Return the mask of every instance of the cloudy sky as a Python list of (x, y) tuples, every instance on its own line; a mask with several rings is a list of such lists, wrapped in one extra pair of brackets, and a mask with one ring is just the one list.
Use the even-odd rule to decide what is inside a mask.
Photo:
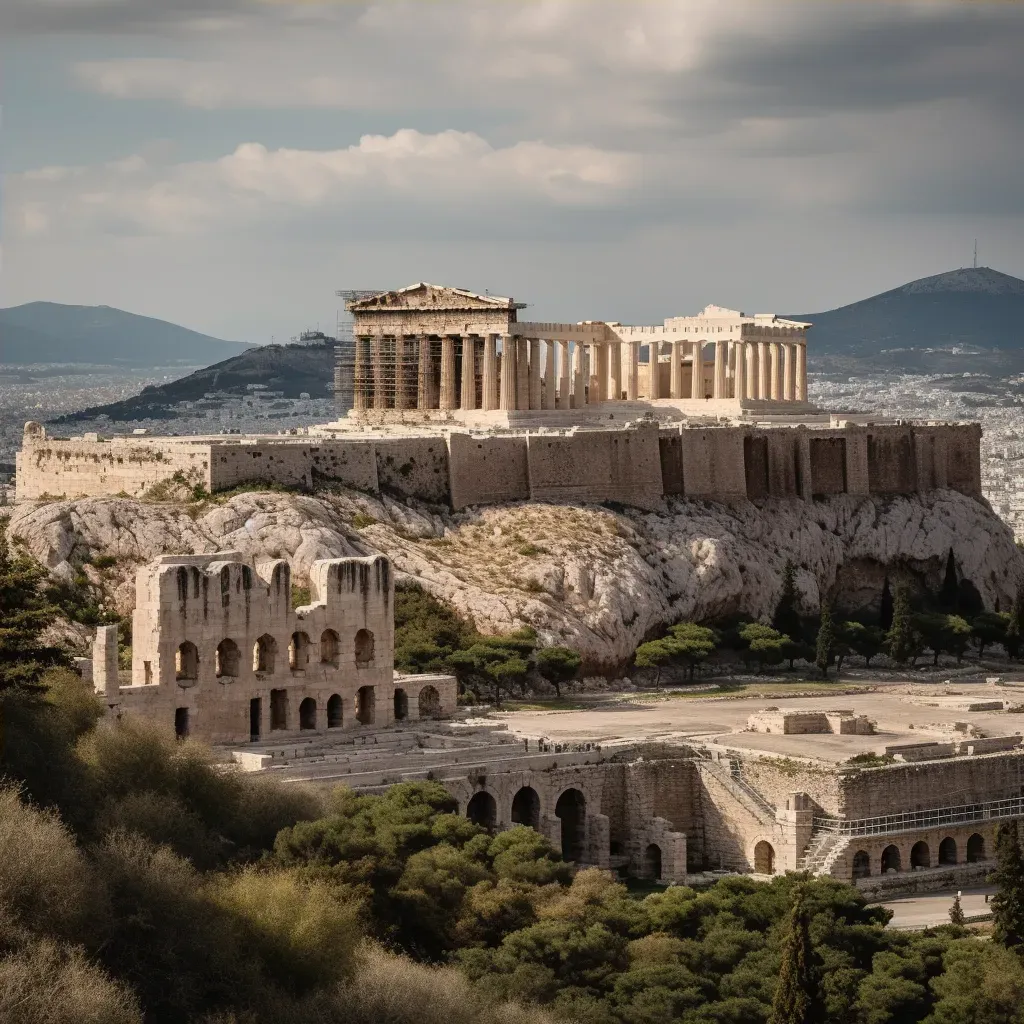
[(428, 0), (316, 3), (267, 0), (0, 0), (0, 57), (2, 61), (3, 259), (0, 306), (38, 299), (112, 305), (172, 320), (220, 336), (260, 342), (336, 321), (336, 288), (390, 288), (422, 279), (514, 296), (531, 304), (529, 319), (655, 321), (715, 302), (754, 311), (808, 312), (834, 307), (915, 278), (968, 264), (976, 237), (982, 263), (1024, 278), (1024, 8), (1010, 4), (914, 2), (778, 3), (767, 0)]

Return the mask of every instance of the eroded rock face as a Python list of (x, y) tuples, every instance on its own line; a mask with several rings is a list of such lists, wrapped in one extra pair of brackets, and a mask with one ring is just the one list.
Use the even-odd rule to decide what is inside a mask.
[(1010, 531), (985, 505), (950, 490), (923, 496), (872, 500), (844, 495), (823, 501), (775, 500), (726, 504), (668, 499), (662, 512), (614, 511), (602, 507), (529, 503), (450, 513), (349, 492), (314, 497), (270, 492), (239, 494), (220, 504), (188, 506), (103, 497), (16, 507), (7, 530), (44, 564), (65, 574), (86, 556), (111, 555), (119, 561), (103, 574), (118, 610), (129, 613), (134, 601), (134, 568), (161, 553), (196, 553), (235, 549), (247, 557), (288, 557), (299, 582), (315, 559), (381, 551), (391, 556), (402, 577), (414, 579), (476, 621), (481, 631), (506, 631), (530, 623), (546, 641), (578, 646), (592, 667), (612, 670), (621, 666), (649, 631), (662, 623), (741, 612), (760, 619), (770, 615), (777, 601), (783, 564), (793, 559), (806, 611), (818, 608), (820, 586), (831, 592), (839, 578), (839, 602), (861, 603), (888, 566), (903, 564), (937, 588), (951, 547), (961, 574), (975, 585), (987, 606), (1009, 609), (1024, 562)]

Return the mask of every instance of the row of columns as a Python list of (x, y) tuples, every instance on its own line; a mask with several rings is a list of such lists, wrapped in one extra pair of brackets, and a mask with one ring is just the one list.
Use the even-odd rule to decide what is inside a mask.
[[(559, 410), (623, 398), (635, 402), (639, 396), (639, 351), (642, 340), (592, 344), (577, 343), (491, 334), (484, 336), (445, 336), (440, 339), (440, 373), (435, 379), (435, 343), (429, 336), (385, 338), (360, 336), (355, 342), (354, 401), (355, 409), (404, 409)], [(802, 343), (730, 341), (715, 341), (711, 394), (705, 392), (703, 341), (650, 342), (650, 398), (735, 398), (806, 402), (806, 346)], [(668, 394), (661, 394), (659, 355), (665, 344), (671, 347), (671, 367)], [(692, 369), (688, 395), (683, 393), (683, 361), (689, 358)], [(623, 368), (623, 343), (628, 355)], [(501, 359), (496, 348), (501, 337)]]

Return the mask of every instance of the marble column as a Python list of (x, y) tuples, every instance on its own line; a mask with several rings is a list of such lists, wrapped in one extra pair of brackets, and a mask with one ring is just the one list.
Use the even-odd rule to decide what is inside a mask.
[(558, 345), (559, 358), (558, 365), (558, 386), (557, 409), (562, 410), (567, 410), (571, 408), (571, 378), (569, 341), (560, 341)]
[(502, 350), (500, 370), (500, 410), (509, 411), (516, 409), (517, 346), (515, 337), (510, 335), (502, 335)]
[(572, 409), (579, 409), (586, 405), (584, 375), (585, 371), (583, 345), (574, 341), (572, 352)]
[(726, 397), (726, 354), (724, 341), (715, 341), (714, 384), (714, 390), (713, 395), (715, 399), (721, 399)]
[(771, 400), (770, 344), (762, 341), (757, 343), (758, 353), (758, 391), (760, 400)]
[(649, 352), (649, 370), (650, 376), (649, 399), (656, 400), (661, 398), (661, 391), (660, 384), (661, 382), (659, 357), (660, 353), (660, 342), (651, 341), (648, 346)]
[(353, 408), (358, 411), (364, 410), (368, 407), (367, 394), (367, 355), (368, 339), (357, 336), (354, 340), (353, 398)]
[(796, 345), (796, 401), (803, 402), (807, 402), (807, 375), (806, 352), (806, 343)]
[(610, 360), (610, 398), (615, 401), (622, 400), (622, 346), (620, 342), (613, 342), (609, 344)]
[(551, 412), (557, 408), (557, 391), (556, 342), (547, 339), (544, 343), (545, 351), (544, 372), (543, 408)]
[(418, 410), (426, 410), (431, 408), (430, 395), (430, 341), (428, 336), (422, 335), (417, 338), (418, 351), (417, 374), (417, 402), (416, 406)]
[(670, 397), (673, 399), (680, 399), (683, 397), (682, 392), (682, 343), (678, 340), (671, 341), (671, 358), (672, 360), (670, 374)]
[(691, 342), (691, 359), (692, 363), (691, 378), (691, 399), (701, 399), (705, 398), (703, 375), (703, 342)]
[(441, 340), (441, 365), (440, 402), (439, 406), (441, 410), (453, 410), (457, 407), (456, 394), (456, 369), (455, 346), (454, 338), (449, 336), (443, 336)]
[(462, 364), (462, 373), (460, 407), (464, 410), (471, 410), (476, 408), (476, 388), (475, 384), (476, 370), (476, 360), (475, 356), (476, 342), (475, 338), (471, 336), (463, 336), (461, 340)]
[(387, 398), (384, 381), (384, 360), (383, 347), (385, 343), (382, 337), (373, 337), (371, 344), (373, 372), (374, 409), (383, 409), (387, 407)]
[(626, 377), (626, 385), (627, 401), (638, 401), (639, 379), (639, 352), (640, 346), (639, 342), (631, 341), (627, 343), (628, 359)]
[(484, 341), (482, 393), (482, 410), (487, 411), (495, 411), (498, 406), (496, 339), (495, 334), (487, 334)]
[(527, 411), (530, 407), (529, 343), (529, 341), (520, 336), (517, 340), (516, 383), (516, 410)]
[(770, 397), (772, 401), (777, 401), (781, 400), (781, 382), (780, 348), (779, 344), (775, 342), (769, 343), (770, 361)]
[(595, 354), (595, 373), (597, 384), (597, 402), (608, 402), (610, 391), (609, 386), (610, 382), (609, 349), (605, 343), (593, 347)]
[(541, 339), (532, 338), (529, 342), (529, 385), (528, 396), (530, 409), (537, 410), (542, 409), (541, 380), (540, 363)]
[(747, 372), (747, 396), (751, 399), (755, 400), (759, 398), (759, 370), (758, 347), (756, 343), (747, 343), (746, 346), (748, 359)]
[(737, 400), (743, 400), (746, 396), (746, 347), (743, 342), (732, 342), (735, 352), (734, 381), (734, 388), (733, 397)]
[(794, 382), (794, 356), (793, 345), (787, 342), (781, 345), (783, 356), (783, 382), (782, 397), (784, 401), (793, 401), (795, 397)]

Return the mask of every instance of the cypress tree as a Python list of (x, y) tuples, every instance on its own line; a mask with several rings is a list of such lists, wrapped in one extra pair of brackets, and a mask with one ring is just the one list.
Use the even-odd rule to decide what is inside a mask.
[(827, 678), (829, 661), (832, 648), (835, 642), (835, 632), (832, 619), (830, 605), (826, 600), (822, 600), (820, 611), (820, 621), (816, 643), (816, 665), (823, 678)]
[(886, 650), (890, 657), (899, 665), (903, 665), (914, 655), (915, 643), (909, 596), (909, 589), (905, 583), (897, 583), (893, 606), (892, 623), (886, 638)]
[(879, 623), (880, 627), (884, 632), (888, 632), (892, 625), (893, 613), (893, 600), (888, 577), (886, 577), (884, 581), (880, 604)]
[(1009, 615), (1004, 642), (1004, 646), (1007, 653), (1011, 658), (1016, 659), (1020, 654), (1024, 632), (1024, 585), (1018, 585)]
[(1020, 948), (1024, 942), (1024, 858), (1022, 854), (1017, 820), (1011, 820), (998, 825), (996, 838), (997, 868), (991, 879), (999, 888), (990, 901), (993, 914), (993, 940), (1008, 948), (1023, 952)]
[(949, 915), (950, 923), (956, 926), (964, 926), (966, 919), (962, 906), (959, 892), (955, 895), (953, 903), (949, 911)]
[(958, 607), (959, 584), (953, 550), (950, 547), (947, 559), (945, 573), (939, 596), (939, 602), (942, 609), (950, 613), (955, 612)]
[(819, 1020), (820, 997), (817, 971), (814, 962), (814, 953), (809, 933), (809, 915), (803, 886), (797, 886), (794, 890), (788, 931), (784, 940), (779, 974), (768, 1024), (812, 1024)]
[(772, 626), (779, 632), (787, 636), (796, 643), (801, 641), (801, 622), (797, 607), (796, 567), (792, 561), (787, 561), (784, 567), (782, 577), (782, 591), (773, 616)]

